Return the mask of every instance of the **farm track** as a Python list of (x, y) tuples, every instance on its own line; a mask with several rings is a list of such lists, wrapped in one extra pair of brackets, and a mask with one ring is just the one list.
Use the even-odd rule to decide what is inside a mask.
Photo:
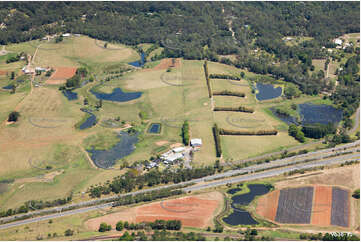
[[(51, 213), (57, 212), (56, 214), (52, 214), (39, 217), (35, 217), (25, 220), (20, 220), (22, 215), (8, 217), (0, 219), (0, 223), (6, 223), (1, 225), (0, 224), (0, 229), (3, 229), (21, 225), (69, 215), (87, 212), (101, 208), (112, 207), (112, 202), (120, 197), (132, 194), (133, 195), (137, 194), (165, 188), (170, 188), (182, 185), (191, 185), (193, 186), (183, 188), (184, 192), (203, 190), (201, 189), (211, 188), (230, 183), (236, 183), (281, 175), (288, 172), (297, 170), (345, 163), (346, 161), (359, 160), (359, 153), (354, 154), (349, 154), (330, 158), (319, 161), (320, 160), (305, 163), (305, 164), (292, 165), (292, 163), (283, 162), (284, 167), (278, 167), (275, 169), (264, 171), (264, 166), (258, 165), (246, 168), (236, 170), (228, 171), (224, 173), (217, 174), (176, 184), (167, 185), (148, 189), (141, 190), (125, 194), (116, 195), (110, 197), (67, 205), (61, 207), (53, 208), (27, 213), (26, 216), (37, 216), (44, 212)], [(9, 223), (15, 219), (20, 221)], [(203, 184), (198, 184), (192, 185), (192, 183), (201, 183)], [(344, 145), (338, 148), (340, 149), (346, 145)], [(83, 208), (75, 209), (77, 207), (81, 207)], [(95, 206), (93, 204), (101, 204)]]

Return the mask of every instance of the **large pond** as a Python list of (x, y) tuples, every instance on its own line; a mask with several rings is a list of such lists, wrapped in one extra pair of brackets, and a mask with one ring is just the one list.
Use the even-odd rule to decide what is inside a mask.
[[(321, 104), (323, 105), (318, 105), (310, 103), (298, 104), (298, 111), (301, 118), (300, 122), (302, 125), (309, 124), (313, 124), (317, 123), (324, 124), (332, 123), (335, 124), (339, 123), (342, 119), (342, 110), (334, 108), (333, 106), (327, 105)], [(297, 119), (294, 117), (285, 115), (281, 115), (275, 112), (275, 110), (271, 108), (272, 113), (280, 119), (288, 124), (295, 123), (293, 124), (298, 124)]]
[(132, 153), (135, 149), (135, 145), (138, 141), (138, 136), (137, 134), (131, 135), (126, 132), (120, 132), (119, 137), (120, 137), (120, 141), (114, 146), (111, 149), (107, 150), (94, 150), (96, 149), (87, 150), (91, 155), (91, 157), (94, 163), (97, 167), (106, 169), (112, 167), (116, 162), (118, 160)]
[(137, 61), (128, 63), (130, 65), (137, 67), (143, 67), (146, 61), (145, 54), (143, 51), (141, 54), (141, 59)]
[(96, 116), (90, 111), (86, 109), (81, 109), (81, 111), (82, 111), (89, 114), (90, 115), (79, 127), (80, 130), (86, 129), (91, 127), (95, 125), (97, 123)]
[(63, 90), (62, 92), (63, 94), (69, 101), (78, 99), (78, 94), (74, 92), (73, 92), (70, 90)]
[(256, 85), (258, 92), (256, 95), (257, 100), (263, 101), (264, 100), (269, 100), (281, 96), (282, 92), (282, 87), (274, 87), (274, 85), (270, 84), (266, 84), (258, 82), (257, 83)]
[[(270, 191), (270, 189), (268, 186), (261, 184), (250, 184), (252, 185), (247, 185), (251, 192), (245, 194), (239, 195), (234, 195), (232, 198), (232, 202), (231, 206), (233, 210), (233, 213), (224, 218), (222, 220), (228, 224), (235, 226), (240, 225), (254, 225), (259, 223), (254, 219), (253, 218), (249, 212), (243, 209), (239, 208), (239, 206), (245, 206), (249, 204), (256, 196), (264, 195)], [(243, 190), (241, 189), (232, 189), (227, 192), (230, 194), (234, 194), (237, 192)]]
[(90, 92), (96, 96), (96, 98), (104, 100), (120, 102), (124, 102), (136, 99), (142, 96), (142, 92), (123, 92), (121, 88), (116, 88), (114, 89), (113, 89), (112, 93), (105, 93), (97, 92), (93, 90), (90, 90)]

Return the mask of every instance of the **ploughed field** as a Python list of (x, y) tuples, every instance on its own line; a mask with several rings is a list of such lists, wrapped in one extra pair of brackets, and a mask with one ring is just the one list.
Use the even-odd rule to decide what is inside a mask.
[(182, 223), (182, 227), (188, 227), (205, 228), (212, 225), (213, 218), (223, 205), (223, 197), (221, 193), (217, 192), (212, 192), (203, 194), (172, 199), (156, 202), (130, 208), (125, 208), (120, 211), (103, 216), (91, 219), (86, 222), (86, 226), (93, 230), (98, 230), (100, 223), (105, 222), (109, 224), (114, 228), (118, 221), (128, 221), (129, 223), (134, 222), (138, 223), (146, 221), (147, 222), (153, 222), (156, 220), (180, 220)]
[(286, 188), (274, 191), (260, 198), (257, 205), (257, 213), (265, 218), (281, 224), (310, 224), (320, 226), (334, 226), (349, 227), (350, 195), (349, 191), (342, 188), (319, 185), (310, 186), (291, 188)]

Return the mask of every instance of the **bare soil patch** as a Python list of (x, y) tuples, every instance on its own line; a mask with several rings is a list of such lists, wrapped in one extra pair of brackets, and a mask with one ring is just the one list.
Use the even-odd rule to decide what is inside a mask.
[(5, 70), (0, 70), (0, 75), (6, 75), (7, 73), (7, 71)]
[(23, 178), (15, 180), (15, 183), (24, 183), (41, 182), (49, 182), (53, 181), (54, 178), (59, 175), (63, 173), (65, 171), (63, 170), (58, 170), (60, 171), (56, 171), (48, 173), (42, 176), (26, 178)]
[(276, 215), (278, 203), (279, 194), (279, 190), (275, 190), (277, 191), (274, 191), (265, 196), (260, 197), (258, 200), (256, 209), (256, 213), (267, 219), (274, 221)]
[(313, 205), (313, 209), (311, 221), (311, 224), (315, 225), (324, 226), (329, 226), (330, 224), (331, 219), (332, 197), (332, 187), (328, 186), (315, 186), (315, 191), (314, 189), (315, 195)]
[(181, 143), (176, 143), (169, 146), (172, 148), (174, 148), (183, 146), (183, 144)]
[(160, 63), (152, 69), (155, 70), (163, 70), (171, 67), (178, 68), (180, 66), (181, 62), (179, 58), (175, 59), (175, 62), (173, 66), (172, 58), (168, 58), (166, 59), (162, 59)]
[(122, 211), (110, 214), (89, 220), (85, 223), (87, 227), (93, 230), (98, 230), (100, 223), (105, 222), (112, 225), (113, 228), (118, 221), (138, 222), (148, 221), (150, 222), (158, 219), (169, 220), (182, 220), (182, 227), (191, 227), (204, 228), (208, 226), (212, 226), (213, 217), (219, 206), (222, 206), (223, 202), (223, 197), (221, 193), (215, 192), (166, 200), (143, 205), (136, 207), (123, 209)]
[(165, 140), (161, 140), (163, 141), (157, 141), (155, 144), (158, 146), (162, 146), (168, 144), (169, 142)]
[(62, 84), (66, 82), (66, 79), (68, 79), (75, 75), (76, 69), (78, 68), (72, 67), (57, 67), (56, 66), (55, 71), (52, 75), (46, 82), (46, 84), (54, 84), (52, 85), (58, 84)]

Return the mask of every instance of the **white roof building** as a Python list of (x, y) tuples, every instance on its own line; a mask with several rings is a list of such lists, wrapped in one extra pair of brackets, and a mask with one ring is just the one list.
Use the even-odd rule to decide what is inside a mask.
[(72, 35), (70, 33), (66, 33), (61, 35), (64, 37), (70, 37)]
[(166, 161), (170, 162), (174, 162), (174, 161), (179, 159), (183, 159), (183, 154), (179, 153), (174, 153), (170, 155), (166, 158)]
[(342, 45), (343, 41), (340, 39), (336, 39), (335, 38), (334, 43), (338, 45)]
[(199, 138), (193, 138), (195, 139), (191, 139), (190, 144), (191, 142), (191, 146), (202, 146), (202, 140)]
[(178, 148), (174, 148), (173, 151), (175, 153), (180, 153), (185, 151), (185, 147), (176, 147)]

